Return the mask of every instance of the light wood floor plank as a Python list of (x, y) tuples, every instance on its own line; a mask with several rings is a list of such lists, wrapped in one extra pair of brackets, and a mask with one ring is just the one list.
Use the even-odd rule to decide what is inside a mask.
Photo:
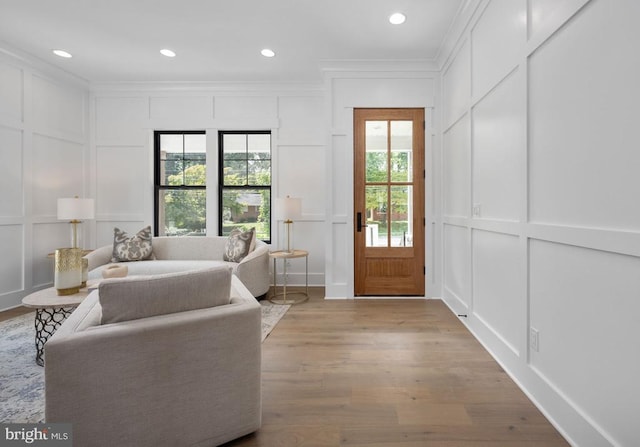
[[(312, 298), (307, 302), (291, 308), (263, 344), (263, 425), (259, 431), (229, 443), (226, 447), (500, 447), (563, 447), (569, 445), (441, 301), (433, 300), (324, 300), (322, 288), (311, 288)], [(0, 322), (29, 311), (22, 308), (0, 313)]]
[(30, 312), (34, 312), (34, 309), (32, 309), (20, 306), (12, 309), (0, 312), (0, 322), (5, 321)]
[(441, 301), (433, 300), (323, 300), (322, 289), (312, 289), (314, 295), (308, 302), (292, 307), (263, 344), (263, 426), (258, 432), (227, 444), (226, 447), (248, 446), (387, 447), (552, 447), (569, 445)]

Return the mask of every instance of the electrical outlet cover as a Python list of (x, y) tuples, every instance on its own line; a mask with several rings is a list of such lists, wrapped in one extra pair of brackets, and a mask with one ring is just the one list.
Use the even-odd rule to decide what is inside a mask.
[(539, 334), (538, 330), (532, 327), (531, 329), (530, 327), (530, 346), (534, 351), (539, 352)]

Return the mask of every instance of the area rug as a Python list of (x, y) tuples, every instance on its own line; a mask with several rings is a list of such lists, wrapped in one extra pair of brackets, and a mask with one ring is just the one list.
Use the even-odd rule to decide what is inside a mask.
[(271, 303), (267, 300), (260, 301), (262, 309), (262, 341), (264, 341), (287, 311), (292, 306), (288, 305), (280, 305)]
[[(19, 423), (42, 422), (44, 418), (44, 368), (36, 365), (35, 360), (34, 331), (34, 313), (29, 313), (0, 323), (0, 423)], [(263, 342), (290, 307), (289, 305), (276, 305), (266, 301), (261, 302), (262, 310), (262, 340)]]

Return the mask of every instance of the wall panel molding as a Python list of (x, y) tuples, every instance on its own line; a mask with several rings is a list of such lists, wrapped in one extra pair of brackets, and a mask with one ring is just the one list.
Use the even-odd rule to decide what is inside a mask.
[[(454, 313), (467, 313), (461, 320), (571, 444), (591, 447), (632, 445), (637, 438), (628, 415), (640, 396), (635, 391), (636, 378), (626, 373), (640, 371), (640, 360), (629, 357), (632, 323), (628, 319), (639, 312), (637, 268), (640, 263), (640, 234), (637, 198), (629, 196), (639, 184), (631, 166), (639, 166), (632, 123), (637, 122), (640, 97), (637, 80), (640, 70), (632, 43), (640, 36), (634, 18), (640, 14), (640, 5), (634, 1), (578, 0), (527, 0), (527, 36), (518, 23), (518, 38), (505, 43), (504, 32), (524, 3), (519, 0), (500, 7), (505, 0), (478, 0), (473, 17), (452, 27), (461, 31), (449, 38), (443, 71), (443, 197), (445, 209), (441, 224), (443, 234), (444, 300)], [(449, 216), (446, 193), (470, 182), (469, 215)], [(454, 98), (447, 90), (467, 91), (467, 76), (452, 76), (448, 73), (470, 63), (473, 89), (466, 98)], [(450, 136), (467, 113), (471, 115), (471, 138), (454, 141)], [(446, 159), (448, 150), (466, 151), (469, 144), (472, 160), (461, 157)], [(473, 213), (474, 206), (488, 202), (499, 207), (488, 213)], [(518, 137), (509, 138), (504, 126), (516, 125), (522, 129)], [(585, 342), (583, 335), (596, 327), (602, 329), (602, 334)], [(510, 163), (509, 182), (496, 187), (505, 174), (503, 163)], [(539, 342), (537, 350), (532, 346), (531, 328), (538, 331)], [(490, 57), (481, 57), (480, 41), (485, 41)], [(592, 384), (597, 382), (612, 387), (607, 393)], [(467, 104), (456, 113), (446, 113), (457, 104)], [(592, 54), (601, 56), (600, 64), (592, 65)], [(472, 48), (468, 55), (463, 46), (469, 40)], [(472, 273), (465, 289), (467, 271)], [(464, 240), (470, 238), (468, 254)]]
[(578, 227), (529, 223), (526, 227), (526, 235), (530, 238), (545, 241), (570, 244), (574, 246), (640, 257), (640, 232), (617, 231), (612, 230)]

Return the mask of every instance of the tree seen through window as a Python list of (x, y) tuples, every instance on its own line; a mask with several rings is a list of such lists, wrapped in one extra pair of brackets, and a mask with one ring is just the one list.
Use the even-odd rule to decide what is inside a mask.
[(155, 205), (155, 234), (161, 236), (206, 235), (206, 137), (204, 131), (156, 131), (155, 136), (155, 147), (156, 159), (155, 182), (156, 194)]
[(270, 131), (224, 131), (219, 133), (220, 159), (220, 204), (221, 202), (219, 233), (226, 236), (235, 228), (245, 231), (253, 227), (256, 231), (256, 237), (269, 243), (271, 239), (271, 137)]

